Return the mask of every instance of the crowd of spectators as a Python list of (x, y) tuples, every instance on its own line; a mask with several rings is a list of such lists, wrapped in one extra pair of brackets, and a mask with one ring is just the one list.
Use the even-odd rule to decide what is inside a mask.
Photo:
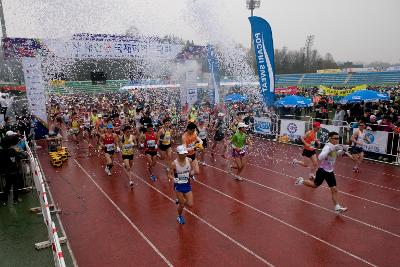
[(26, 144), (22, 136), (24, 134), (28, 137), (30, 130), (30, 125), (26, 118), (18, 117), (17, 123), (13, 123), (11, 117), (5, 117), (4, 125), (0, 127), (0, 178), (1, 183), (0, 188), (2, 192), (0, 195), (0, 205), (4, 206), (8, 206), (9, 194), (12, 187), (13, 189), (13, 200), (14, 206), (23, 200), (19, 196), (19, 191), (23, 185), (24, 167), (27, 166), (25, 161), (27, 159), (26, 148)]

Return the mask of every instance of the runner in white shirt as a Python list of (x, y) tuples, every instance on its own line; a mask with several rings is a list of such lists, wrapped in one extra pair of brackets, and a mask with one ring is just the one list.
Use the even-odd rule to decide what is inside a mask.
[(363, 148), (364, 141), (366, 137), (365, 134), (365, 130), (366, 126), (365, 122), (361, 121), (359, 121), (357, 130), (355, 128), (353, 135), (352, 135), (350, 140), (351, 140), (353, 144), (351, 148), (350, 147), (350, 152), (352, 155), (352, 157), (355, 162), (355, 166), (353, 167), (353, 171), (358, 173), (359, 171), (359, 166), (363, 160), (364, 155)]
[(198, 127), (197, 125), (198, 132), (198, 136), (203, 142), (202, 147), (203, 145), (203, 149), (200, 152), (200, 165), (206, 166), (205, 161), (205, 159), (204, 161), (205, 149), (206, 149), (208, 145), (207, 141), (208, 131), (207, 133), (208, 127), (208, 126), (205, 122), (204, 118), (200, 118), (198, 122)]
[(348, 209), (346, 207), (342, 207), (338, 202), (338, 191), (336, 185), (336, 181), (334, 173), (334, 166), (337, 156), (344, 154), (347, 149), (347, 147), (338, 144), (339, 140), (339, 134), (335, 132), (330, 132), (328, 136), (329, 136), (329, 142), (325, 144), (325, 145), (322, 151), (317, 158), (320, 160), (320, 165), (316, 173), (316, 176), (314, 180), (310, 179), (304, 181), (304, 178), (300, 177), (296, 180), (296, 185), (304, 185), (309, 187), (316, 188), (320, 186), (323, 182), (325, 180), (331, 190), (332, 198), (333, 202), (335, 206), (334, 208), (336, 212), (341, 213), (346, 211)]
[(168, 178), (174, 182), (174, 186), (176, 194), (178, 201), (178, 215), (177, 220), (179, 224), (185, 224), (185, 220), (182, 214), (185, 206), (189, 207), (193, 207), (193, 197), (192, 188), (190, 182), (190, 178), (194, 173), (193, 163), (192, 159), (187, 157), (188, 152), (184, 144), (177, 147), (178, 158), (173, 161), (172, 162), (169, 169)]

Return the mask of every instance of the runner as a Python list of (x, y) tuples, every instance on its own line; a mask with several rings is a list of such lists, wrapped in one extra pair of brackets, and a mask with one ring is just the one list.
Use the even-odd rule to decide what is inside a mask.
[(227, 128), (224, 116), (225, 116), (225, 114), (220, 112), (217, 118), (214, 122), (212, 131), (214, 132), (214, 141), (213, 145), (211, 149), (211, 153), (212, 159), (213, 157), (216, 162), (216, 160), (214, 156), (214, 152), (218, 144), (222, 143), (223, 145), (223, 150), (222, 157), (226, 159), (226, 155), (227, 145), (225, 138), (225, 133)]
[(305, 180), (300, 176), (296, 181), (295, 185), (304, 185), (309, 187), (316, 188), (320, 186), (323, 182), (325, 180), (331, 190), (332, 198), (334, 205), (334, 210), (339, 213), (345, 212), (347, 209), (346, 207), (342, 207), (338, 202), (338, 193), (334, 172), (334, 166), (337, 156), (345, 153), (346, 147), (338, 145), (339, 141), (339, 134), (335, 132), (331, 132), (328, 134), (329, 138), (329, 142), (325, 144), (325, 145), (322, 151), (319, 155), (318, 158), (321, 162), (316, 174), (315, 180), (311, 179)]
[(135, 144), (134, 141), (134, 135), (132, 134), (132, 130), (131, 126), (128, 125), (123, 128), (123, 134), (121, 140), (122, 155), (123, 163), (125, 169), (128, 176), (129, 182), (129, 186), (132, 188), (134, 184), (133, 181), (133, 176), (131, 172), (133, 165), (133, 161), (134, 153), (133, 148)]
[(237, 126), (238, 130), (237, 131), (231, 138), (232, 148), (233, 148), (232, 152), (232, 156), (235, 162), (235, 167), (233, 168), (237, 169), (237, 174), (233, 175), (234, 179), (241, 181), (243, 179), (240, 175), (244, 167), (244, 164), (243, 159), (245, 155), (245, 153), (246, 143), (252, 144), (251, 143), (251, 141), (247, 138), (246, 133), (246, 132), (248, 125), (242, 122), (240, 122)]
[(199, 119), (199, 125), (197, 126), (198, 132), (199, 130), (198, 135), (201, 140), (202, 140), (202, 144), (203, 148), (200, 152), (200, 164), (204, 166), (206, 165), (204, 160), (205, 150), (207, 147), (207, 138), (208, 132), (207, 134), (208, 127), (209, 126), (205, 124), (205, 120), (202, 118)]
[(160, 159), (162, 160), (166, 159), (168, 167), (170, 165), (172, 157), (172, 150), (171, 145), (173, 141), (172, 142), (172, 138), (171, 119), (168, 117), (163, 120), (163, 126), (159, 128), (158, 135), (160, 154)]
[(150, 176), (150, 178), (154, 181), (156, 181), (157, 177), (153, 174), (153, 167), (156, 165), (157, 147), (158, 139), (156, 134), (153, 129), (153, 126), (150, 122), (148, 125), (147, 123), (147, 128), (145, 133), (146, 134), (142, 135), (141, 141), (142, 145), (140, 146), (145, 148), (145, 153), (147, 157), (148, 165), (148, 169)]
[(73, 112), (71, 117), (70, 128), (70, 135), (72, 136), (72, 140), (73, 140), (75, 144), (75, 148), (78, 149), (79, 149), (79, 142), (78, 137), (80, 130), (80, 122), (77, 116), (76, 112)]
[(84, 139), (89, 138), (91, 138), (92, 134), (92, 129), (91, 118), (89, 117), (89, 113), (85, 113), (84, 117), (83, 118), (83, 137)]
[(101, 135), (100, 141), (101, 147), (104, 147), (104, 151), (106, 160), (105, 173), (106, 171), (107, 175), (111, 176), (111, 170), (113, 166), (113, 160), (115, 149), (116, 147), (116, 151), (119, 152), (120, 148), (115, 146), (118, 144), (118, 136), (114, 133), (113, 132), (113, 126), (111, 123), (107, 125), (107, 128), (105, 133)]
[(188, 157), (188, 151), (185, 146), (181, 145), (177, 147), (178, 158), (173, 161), (170, 166), (168, 176), (169, 180), (173, 180), (174, 184), (174, 187), (178, 201), (178, 215), (177, 220), (179, 224), (185, 224), (185, 220), (182, 215), (184, 207), (186, 206), (190, 208), (193, 206), (193, 195), (191, 186), (190, 181), (190, 176), (194, 175), (193, 161)]
[(352, 147), (350, 149), (350, 153), (352, 157), (355, 162), (355, 164), (353, 168), (353, 172), (359, 172), (359, 166), (363, 160), (364, 155), (363, 148), (364, 141), (366, 138), (365, 131), (366, 125), (364, 121), (360, 120), (358, 124), (358, 128), (354, 130), (354, 132), (350, 139), (352, 143)]
[(300, 161), (296, 159), (293, 159), (292, 162), (293, 165), (297, 164), (302, 166), (305, 167), (309, 167), (311, 160), (310, 172), (309, 177), (312, 179), (316, 178), (315, 177), (315, 173), (317, 170), (318, 166), (318, 162), (316, 152), (316, 148), (319, 147), (319, 143), (317, 138), (317, 134), (320, 129), (320, 123), (318, 122), (314, 122), (313, 125), (313, 129), (307, 132), (301, 139), (304, 145), (302, 156), (303, 156), (303, 161)]
[(197, 126), (193, 123), (189, 123), (185, 132), (182, 137), (182, 145), (184, 145), (188, 152), (186, 156), (192, 160), (193, 172), (193, 174), (198, 174), (199, 172), (199, 167), (198, 162), (196, 158), (196, 143), (198, 143), (202, 144), (202, 140), (197, 136), (196, 130)]

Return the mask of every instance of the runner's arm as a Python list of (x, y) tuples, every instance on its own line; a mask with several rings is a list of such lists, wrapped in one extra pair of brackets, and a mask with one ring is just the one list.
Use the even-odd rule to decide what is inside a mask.
[(310, 144), (305, 141), (305, 137), (306, 138), (309, 136), (310, 132), (309, 130), (304, 136), (300, 138), (302, 142), (305, 146), (310, 146)]
[(173, 182), (174, 177), (175, 167), (176, 169), (175, 164), (176, 163), (172, 162), (171, 163), (169, 167), (168, 176), (168, 180), (170, 181), (172, 180)]
[(330, 146), (326, 145), (325, 145), (321, 152), (318, 156), (318, 159), (321, 160), (327, 159), (326, 158), (331, 151), (331, 150)]
[(359, 133), (358, 129), (357, 131), (354, 132), (350, 139), (350, 141), (351, 141), (356, 144), (362, 145), (362, 143), (358, 141), (357, 141)]

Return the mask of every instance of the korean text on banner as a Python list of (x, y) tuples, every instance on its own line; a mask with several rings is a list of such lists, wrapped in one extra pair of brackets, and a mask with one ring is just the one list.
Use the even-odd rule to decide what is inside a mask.
[(322, 90), (323, 94), (327, 95), (338, 96), (346, 96), (354, 92), (359, 90), (363, 90), (367, 89), (367, 85), (361, 85), (354, 87), (350, 89), (332, 89), (328, 87), (321, 85), (320, 86), (320, 90)]
[(389, 132), (381, 131), (372, 131), (366, 130), (366, 132), (362, 141), (364, 150), (376, 153), (385, 154), (387, 153), (388, 133)]
[(207, 56), (208, 64), (210, 75), (210, 81), (209, 88), (214, 91), (214, 103), (217, 104), (219, 103), (219, 93), (220, 83), (219, 66), (218, 59), (216, 56), (215, 51), (215, 47), (209, 44), (206, 46), (207, 52)]
[(254, 132), (260, 134), (270, 134), (272, 133), (271, 124), (272, 126), (271, 120), (270, 118), (264, 117), (254, 117)]
[(298, 139), (302, 137), (305, 133), (305, 121), (293, 120), (282, 119), (281, 122), (281, 126), (280, 131), (281, 135), (287, 135), (291, 141), (293, 141)]
[(275, 76), (274, 53), (273, 41), (271, 28), (268, 22), (262, 18), (254, 16), (248, 18), (249, 19), (251, 26), (252, 35), (253, 39), (255, 55), (257, 66), (261, 91), (261, 94), (265, 103), (269, 106), (273, 105), (274, 99)]
[(161, 41), (151, 37), (147, 37), (143, 36), (138, 38), (134, 37), (102, 34), (81, 34), (69, 39), (41, 39), (19, 38), (3, 38), (4, 50), (4, 54), (6, 58), (21, 57), (35, 57), (39, 55), (45, 56), (49, 53), (58, 57), (67, 58), (73, 58), (84, 59), (91, 58), (95, 59), (106, 58), (141, 58), (148, 57), (160, 59), (173, 59), (182, 49), (184, 45)]

